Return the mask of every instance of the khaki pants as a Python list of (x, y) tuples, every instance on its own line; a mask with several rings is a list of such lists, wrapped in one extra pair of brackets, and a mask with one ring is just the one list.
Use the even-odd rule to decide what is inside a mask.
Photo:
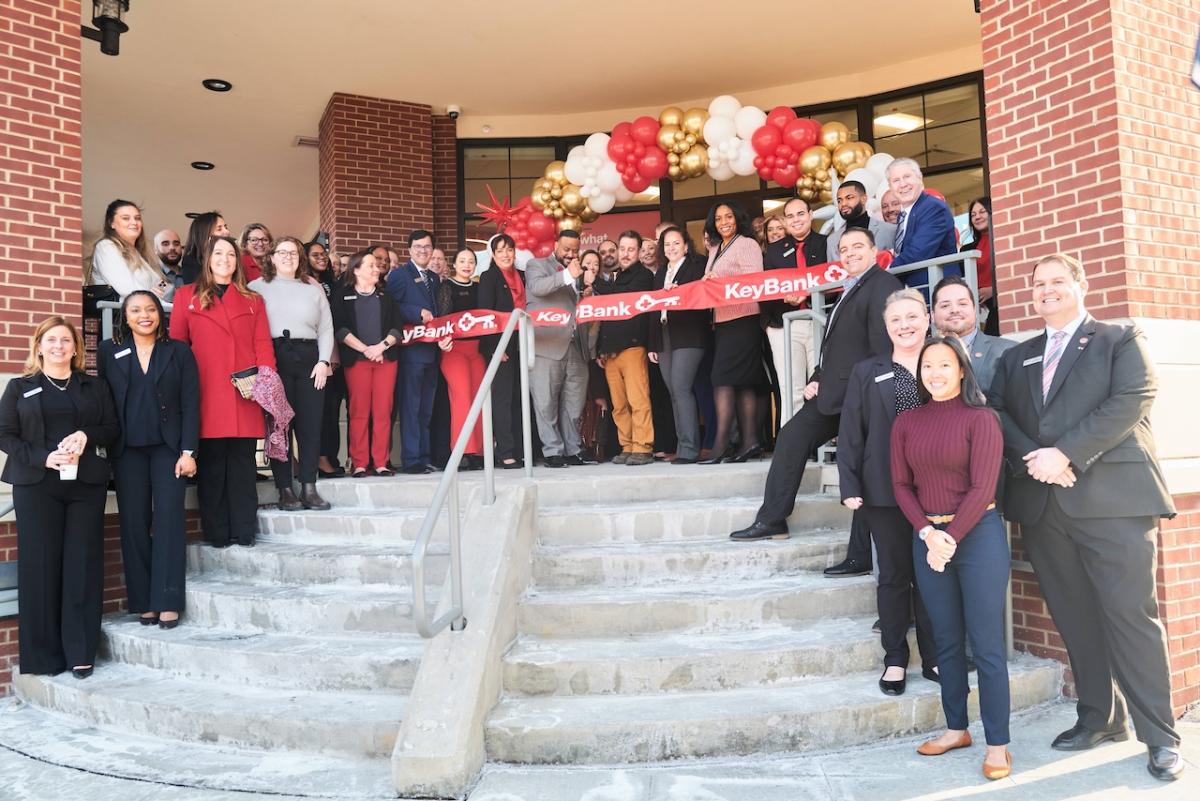
[(652, 454), (654, 434), (648, 375), (647, 350), (643, 347), (632, 347), (606, 358), (604, 370), (612, 399), (612, 417), (618, 431), (619, 442), (623, 452)]
[[(791, 414), (795, 414), (804, 404), (803, 392), (810, 373), (815, 366), (816, 359), (813, 336), (813, 324), (811, 320), (801, 320), (792, 323), (792, 373), (793, 381)], [(780, 386), (780, 401), (784, 408), (784, 418), (788, 417), (784, 365), (785, 342), (783, 328), (768, 328), (767, 333), (772, 353), (772, 358)]]

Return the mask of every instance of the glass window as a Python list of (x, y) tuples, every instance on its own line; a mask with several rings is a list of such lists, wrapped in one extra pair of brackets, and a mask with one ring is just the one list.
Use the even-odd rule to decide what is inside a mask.
[(761, 182), (757, 175), (738, 176), (726, 181), (718, 182), (706, 176), (687, 180), (673, 185), (673, 195), (675, 199), (687, 199), (709, 197), (734, 193), (760, 190)]
[[(541, 177), (547, 164), (555, 160), (555, 148), (551, 146), (535, 146), (531, 147), (513, 147), (510, 151), (510, 176), (514, 179), (520, 178), (533, 179)], [(514, 181), (519, 186), (522, 182)]]
[(959, 162), (982, 158), (980, 120), (976, 120), (928, 129), (926, 133), (927, 146), (926, 163), (930, 166)]
[(486, 148), (471, 148), (464, 151), (464, 178), (468, 179), (499, 178), (507, 179), (509, 175), (508, 154), (508, 148)]
[(858, 115), (857, 108), (851, 107), (846, 109), (822, 112), (813, 117), (823, 124), (831, 122), (841, 122), (849, 129), (851, 141), (859, 139), (858, 122)]
[(898, 157), (907, 156), (915, 159), (924, 167), (982, 159), (982, 130), (980, 116), (978, 85), (972, 82), (922, 94), (887, 100), (874, 105), (873, 127), (876, 150)]
[(875, 105), (873, 112), (873, 135), (876, 140), (886, 137), (909, 133), (926, 127), (927, 121), (924, 115), (923, 100), (921, 94), (911, 97), (891, 100)]
[(960, 242), (966, 242), (973, 238), (970, 233), (968, 215), (970, 203), (984, 194), (984, 174), (982, 166), (925, 176), (925, 184), (927, 188), (936, 189), (944, 195), (951, 210), (955, 217), (955, 222), (959, 232)]
[(977, 119), (980, 114), (977, 84), (970, 83), (928, 93), (924, 96), (925, 102), (925, 114), (929, 126), (937, 126)]

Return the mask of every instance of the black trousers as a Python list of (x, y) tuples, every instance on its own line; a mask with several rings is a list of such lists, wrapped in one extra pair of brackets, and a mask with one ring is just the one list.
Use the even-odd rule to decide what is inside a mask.
[(321, 423), (321, 436), (320, 455), (326, 457), (334, 467), (338, 466), (342, 439), (341, 418), (341, 409), (347, 398), (347, 391), (344, 368), (339, 367), (328, 380), (324, 392), (324, 405)]
[(23, 674), (56, 674), (70, 667), (94, 664), (99, 641), (103, 586), (103, 526), (106, 486), (60, 480), (57, 471), (49, 470), (38, 484), (13, 486), (19, 558), (18, 569), (19, 663)]
[(918, 647), (924, 668), (936, 667), (938, 662), (931, 621), (916, 585), (913, 558), (913, 528), (898, 507), (863, 506), (860, 515), (874, 540), (878, 557), (877, 602), (881, 633), (881, 643), (885, 653), (885, 666), (908, 667), (910, 654), (907, 636), (910, 619), (915, 619)]
[(293, 449), (292, 434), (299, 452), (299, 478), (302, 483), (315, 483), (321, 447), (321, 432), (325, 390), (316, 390), (311, 375), (318, 360), (318, 349), (316, 341), (275, 338), (274, 345), (277, 367), (288, 402), (295, 414), (290, 427), (288, 441), (288, 459), (285, 463), (271, 459), (271, 468), (276, 488), (292, 487), (293, 474), (292, 463)]
[(872, 564), (872, 555), (871, 544), (872, 530), (861, 509), (853, 513), (850, 534), (847, 549), (846, 558), (867, 566)]
[(447, 383), (443, 373), (438, 369), (437, 374), (437, 387), (435, 391), (432, 416), (430, 422), (430, 458), (433, 465), (440, 468), (444, 468), (448, 461), (452, 450), (451, 431), (451, 408)]
[(1102, 730), (1126, 723), (1126, 700), (1140, 741), (1153, 746), (1177, 746), (1181, 739), (1174, 727), (1166, 635), (1158, 616), (1155, 588), (1157, 561), (1157, 527), (1155, 518), (1076, 519), (1066, 515), (1052, 493), (1039, 523), (1022, 527), (1024, 542), (1049, 610), (1067, 648), (1078, 696), (1077, 711), (1079, 721), (1091, 730)]
[(248, 546), (254, 543), (257, 526), (257, 478), (255, 462), (256, 440), (252, 438), (202, 438), (200, 442), (197, 479), (197, 487), (202, 529), (205, 540), (215, 546), (222, 547), (235, 543)]
[(827, 415), (819, 411), (815, 400), (804, 404), (800, 409), (780, 430), (765, 487), (764, 500), (757, 513), (756, 521), (768, 524), (782, 523), (791, 515), (807, 462), (814, 449), (828, 441), (837, 435), (841, 415)]
[(160, 445), (145, 447), (126, 447), (121, 457), (113, 460), (120, 517), (121, 544), (129, 612), (183, 611), (186, 565), (185, 498), (187, 479), (175, 477), (174, 468), (179, 456), (175, 449)]
[(508, 360), (500, 363), (493, 380), (491, 394), (493, 435), (495, 443), (495, 456), (497, 460), (522, 458), (522, 432), (519, 361), (511, 356)]

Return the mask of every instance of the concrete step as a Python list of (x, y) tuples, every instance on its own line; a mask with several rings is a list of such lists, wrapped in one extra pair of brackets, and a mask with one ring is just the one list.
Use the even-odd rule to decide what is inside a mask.
[(832, 580), (819, 575), (805, 575), (731, 584), (717, 582), (679, 583), (630, 589), (620, 587), (563, 591), (531, 591), (518, 606), (518, 624), (520, 633), (545, 637), (576, 638), (600, 638), (685, 630), (726, 631), (815, 620), (833, 613), (840, 615), (868, 615), (876, 610), (874, 579), (870, 576)]
[[(327, 511), (310, 511), (286, 512), (273, 508), (260, 509), (258, 513), (258, 535), (263, 541), (318, 545), (384, 545), (396, 547), (415, 542), (428, 510), (416, 507), (402, 508), (336, 507)], [(435, 527), (435, 538), (444, 541), (447, 535), (447, 516), (444, 509)]]
[[(52, 776), (53, 766), (67, 766), (68, 783), (58, 786), (55, 793), (40, 795), (29, 778), (5, 772), (0, 780), (0, 788), (16, 792), (16, 799), (113, 799), (146, 801), (189, 797), (231, 801), (236, 793), (261, 793), (272, 796), (371, 799), (395, 798), (388, 758), (356, 758), (345, 755), (235, 748), (136, 734), (128, 730), (95, 726), (51, 713), (15, 698), (0, 699), (0, 747), (30, 757), (29, 770), (39, 778)], [(115, 788), (118, 779), (130, 780)]]
[[(883, 696), (877, 687), (878, 670), (838, 677), (817, 679), (792, 686), (649, 695), (507, 698), (496, 707), (485, 729), (488, 758), (501, 762), (544, 764), (613, 764), (691, 758), (807, 751), (851, 746), (938, 728), (942, 718), (938, 685), (916, 676), (911, 678), (905, 696)], [(1009, 664), (1013, 709), (1023, 709), (1058, 697), (1062, 670), (1059, 665), (1022, 656)], [(971, 692), (972, 718), (977, 717), (978, 692)]]
[(236, 684), (314, 691), (373, 690), (410, 691), (426, 643), (415, 635), (394, 634), (347, 636), (290, 634), (206, 628), (183, 624), (170, 631), (144, 626), (126, 616), (106, 620), (103, 627), (102, 654), (111, 661), (150, 668), (177, 678), (220, 685)]
[[(743, 631), (654, 634), (640, 637), (604, 639), (552, 639), (522, 636), (504, 658), (504, 688), (511, 696), (635, 694), (792, 685), (813, 677), (845, 675), (870, 670), (883, 663), (879, 635), (871, 631), (873, 616), (850, 618), (832, 618), (794, 627), (772, 626)], [(914, 637), (909, 635), (912, 664), (920, 665)]]
[(733, 542), (726, 537), (710, 540), (649, 542), (627, 545), (623, 543), (587, 547), (543, 546), (535, 551), (532, 568), (538, 590), (595, 586), (619, 586), (638, 587), (669, 581), (723, 581), (754, 580), (821, 570), (844, 558), (848, 534), (845, 530), (823, 530), (794, 535), (790, 540), (770, 540), (748, 543)]
[[(747, 464), (729, 465), (678, 465), (659, 463), (635, 467), (607, 464), (553, 471), (553, 481), (539, 483), (537, 491), (541, 507), (571, 505), (586, 501), (597, 502), (623, 501), (628, 502), (699, 500), (734, 495), (761, 497), (770, 461), (761, 461)], [(821, 484), (820, 472), (812, 463), (806, 471), (800, 493), (818, 492)]]
[[(337, 546), (294, 543), (263, 539), (253, 549), (237, 548), (216, 549), (200, 544), (190, 546), (188, 552), (189, 575), (196, 576), (222, 574), (256, 582), (308, 584), (324, 584), (328, 583), (410, 585), (412, 580), (411, 544), (383, 545), (342, 544)], [(442, 576), (448, 566), (448, 544), (442, 542), (431, 544), (427, 565), (429, 575)]]
[[(434, 473), (421, 476), (410, 476), (402, 474), (387, 478), (376, 477), (357, 479), (348, 477), (336, 479), (319, 479), (317, 483), (318, 491), (335, 509), (341, 507), (358, 507), (427, 508), (431, 502), (442, 473)], [(471, 474), (461, 474), (465, 477)]]
[[(186, 591), (186, 609), (183, 620), (187, 625), (225, 629), (298, 633), (346, 634), (367, 632), (409, 634), (414, 631), (410, 589), (376, 585), (329, 584), (297, 585), (247, 583), (228, 576), (206, 576), (189, 580)], [(431, 590), (431, 602), (436, 602), (436, 593)]]
[(390, 755), (407, 699), (403, 694), (378, 691), (367, 693), (289, 690), (186, 680), (143, 667), (114, 663), (100, 663), (91, 678), (77, 681), (68, 671), (55, 677), (14, 675), (14, 689), (25, 702), (96, 725), (117, 727), (142, 734), (193, 742), (262, 749), (281, 749), (380, 757)]
[[(549, 546), (583, 546), (622, 543), (673, 542), (726, 538), (730, 532), (750, 525), (761, 503), (761, 496), (733, 495), (717, 492), (711, 496), (699, 499), (643, 502), (607, 500), (603, 504), (558, 506), (542, 505), (536, 521), (539, 544)], [(848, 530), (851, 514), (833, 495), (803, 495), (798, 497), (794, 512), (788, 522), (794, 537), (806, 531), (837, 528)]]

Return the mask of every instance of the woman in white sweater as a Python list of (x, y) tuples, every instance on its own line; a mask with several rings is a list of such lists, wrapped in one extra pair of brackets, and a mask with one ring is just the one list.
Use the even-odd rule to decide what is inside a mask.
[(174, 285), (166, 279), (152, 254), (144, 231), (139, 207), (131, 201), (118, 199), (111, 202), (106, 209), (103, 237), (94, 244), (89, 285), (109, 285), (123, 298), (136, 290), (147, 290), (169, 303), (174, 293)]

